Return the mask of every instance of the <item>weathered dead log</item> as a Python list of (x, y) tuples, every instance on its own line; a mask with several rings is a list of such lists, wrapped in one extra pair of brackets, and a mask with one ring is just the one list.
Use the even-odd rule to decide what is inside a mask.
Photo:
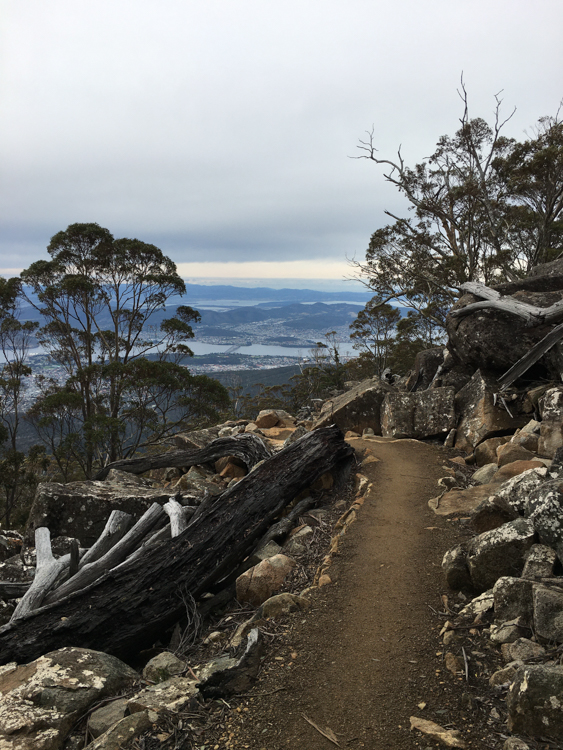
[(563, 338), (563, 322), (550, 331), (546, 336), (533, 347), (510, 368), (498, 381), (502, 389), (506, 389), (520, 377), (524, 374), (543, 356), (557, 343)]
[(111, 469), (115, 469), (135, 474), (140, 474), (153, 469), (189, 466), (213, 462), (225, 456), (233, 456), (242, 460), (249, 470), (260, 461), (271, 456), (271, 451), (259, 436), (247, 433), (231, 437), (221, 437), (214, 440), (201, 450), (195, 451), (177, 450), (155, 455), (148, 455), (137, 458), (120, 460), (109, 464), (98, 472), (94, 478), (96, 480), (104, 480)]
[(132, 519), (131, 515), (123, 511), (113, 509), (101, 534), (97, 541), (90, 547), (82, 558), (80, 568), (95, 561), (102, 557), (126, 534)]
[(462, 308), (450, 311), (449, 315), (453, 318), (458, 318), (466, 316), (476, 311), (493, 308), (523, 318), (529, 326), (536, 326), (547, 323), (558, 323), (563, 317), (563, 300), (544, 308), (525, 303), (508, 296), (503, 296), (497, 291), (477, 282), (468, 282), (461, 285), (461, 289), (483, 299), (483, 301), (470, 304)]
[(126, 659), (140, 649), (149, 646), (183, 614), (182, 594), (190, 593), (196, 600), (216, 581), (222, 579), (243, 560), (285, 505), (327, 471), (352, 459), (353, 453), (337, 427), (319, 428), (273, 456), (221, 495), (179, 536), (166, 543), (148, 547), (143, 555), (132, 563), (125, 562), (116, 570), (110, 571), (91, 585), (0, 629), (0, 664), (12, 661), (27, 662), (46, 652), (66, 646), (79, 646), (108, 652)]

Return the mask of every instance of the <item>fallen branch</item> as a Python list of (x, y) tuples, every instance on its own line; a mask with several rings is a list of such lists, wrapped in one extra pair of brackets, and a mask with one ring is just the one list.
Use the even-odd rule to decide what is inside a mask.
[(96, 480), (105, 480), (110, 470), (114, 469), (134, 474), (141, 474), (149, 470), (172, 467), (185, 467), (213, 462), (225, 456), (233, 456), (242, 460), (249, 470), (260, 461), (269, 458), (272, 454), (270, 450), (259, 436), (250, 433), (246, 433), (232, 437), (219, 437), (204, 448), (196, 451), (177, 450), (155, 455), (147, 455), (137, 458), (120, 460), (109, 464), (98, 472), (94, 478)]
[(315, 729), (323, 736), (336, 746), (341, 747), (333, 731), (328, 727), (325, 728), (325, 730), (321, 729), (316, 723), (309, 718), (302, 712), (302, 717)]
[(557, 343), (563, 338), (563, 322), (553, 329), (509, 369), (498, 381), (501, 389), (506, 389), (520, 377)]

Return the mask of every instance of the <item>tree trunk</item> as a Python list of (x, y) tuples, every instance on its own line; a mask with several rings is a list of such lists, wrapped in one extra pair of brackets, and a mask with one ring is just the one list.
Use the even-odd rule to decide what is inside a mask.
[(139, 650), (150, 646), (183, 614), (182, 594), (190, 593), (196, 600), (216, 581), (220, 580), (242, 562), (285, 505), (327, 471), (352, 460), (353, 452), (337, 427), (332, 426), (309, 433), (263, 463), (219, 497), (177, 537), (165, 543), (148, 547), (142, 555), (132, 562), (126, 561), (87, 587), (0, 629), (0, 664), (12, 661), (27, 662), (49, 651), (66, 646), (84, 647), (107, 652), (126, 659)]

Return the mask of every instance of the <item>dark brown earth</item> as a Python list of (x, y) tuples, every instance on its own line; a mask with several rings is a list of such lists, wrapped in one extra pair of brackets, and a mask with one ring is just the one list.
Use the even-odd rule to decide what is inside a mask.
[(312, 594), (312, 605), (307, 615), (295, 615), (286, 622), (285, 632), (275, 634), (258, 685), (248, 694), (230, 702), (220, 738), (205, 747), (263, 750), (327, 750), (335, 745), (306, 720), (305, 716), (325, 731), (328, 726), (341, 748), (369, 748), (373, 750), (400, 750), (404, 748), (435, 748), (443, 745), (410, 728), (410, 716), (417, 716), (460, 731), (469, 748), (501, 748), (503, 725), (490, 720), (491, 704), (480, 697), (487, 681), (476, 676), (483, 643), (464, 641), (471, 664), (470, 680), (445, 670), (444, 652), (439, 633), (446, 617), (442, 595), (447, 593), (440, 564), (445, 550), (458, 541), (459, 525), (433, 515), (426, 502), (438, 493), (436, 483), (448, 461), (443, 450), (413, 440), (353, 439), (351, 443), (360, 455), (369, 450), (381, 461), (362, 465), (362, 472), (373, 482), (357, 520), (343, 538), (328, 573), (333, 582)]

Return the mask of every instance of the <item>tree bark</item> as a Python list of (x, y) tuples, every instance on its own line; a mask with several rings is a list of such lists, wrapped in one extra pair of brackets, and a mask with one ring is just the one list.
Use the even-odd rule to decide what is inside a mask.
[(120, 460), (109, 464), (98, 472), (94, 478), (96, 480), (104, 480), (111, 469), (115, 469), (135, 474), (140, 474), (153, 469), (190, 466), (216, 461), (220, 458), (232, 455), (242, 460), (250, 469), (260, 461), (270, 457), (271, 452), (264, 442), (258, 436), (246, 433), (232, 437), (224, 437), (218, 438), (201, 450), (195, 451), (177, 450), (155, 455), (147, 455), (137, 458)]
[(143, 555), (131, 563), (127, 561), (89, 586), (0, 629), (0, 663), (29, 661), (49, 651), (66, 646), (84, 647), (107, 652), (126, 659), (142, 648), (152, 645), (183, 614), (182, 594), (190, 593), (197, 600), (214, 582), (223, 578), (247, 556), (285, 505), (327, 471), (352, 460), (353, 452), (337, 427), (332, 426), (312, 432), (267, 460), (219, 497), (177, 537), (166, 543), (148, 547)]

